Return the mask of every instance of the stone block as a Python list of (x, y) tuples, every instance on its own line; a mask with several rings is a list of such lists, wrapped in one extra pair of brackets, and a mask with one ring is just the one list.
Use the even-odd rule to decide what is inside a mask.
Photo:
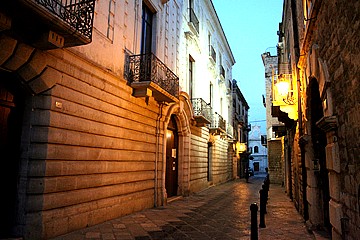
[(339, 147), (337, 142), (333, 142), (335, 143), (331, 143), (326, 146), (326, 160), (327, 169), (329, 169), (333, 170), (338, 173), (340, 173), (340, 162), (339, 151)]
[(47, 64), (47, 55), (44, 53), (40, 51), (37, 51), (33, 56), (30, 62), (29, 62), (23, 67), (18, 71), (19, 75), (23, 78), (24, 81), (28, 81), (40, 75), (42, 71), (46, 68)]
[(330, 172), (329, 175), (329, 189), (331, 198), (332, 198), (337, 201), (340, 201), (340, 187), (338, 183), (339, 183), (339, 178), (338, 174), (334, 172)]
[(29, 85), (31, 88), (33, 92), (37, 94), (45, 91), (53, 87), (62, 77), (62, 73), (52, 68), (46, 68), (46, 70), (38, 77), (29, 83)]
[(1, 65), (10, 58), (10, 57), (13, 53), (15, 49), (17, 44), (17, 40), (14, 39), (6, 36), (4, 35), (3, 34), (0, 38), (0, 65)]
[(341, 232), (341, 219), (343, 214), (342, 213), (342, 205), (338, 203), (331, 199), (329, 203), (329, 204), (330, 222), (333, 227), (334, 228), (335, 228), (337, 232)]
[(28, 61), (32, 54), (34, 50), (34, 48), (28, 45), (21, 43), (20, 42), (17, 46), (14, 54), (4, 63), (4, 67), (9, 70), (11, 71), (15, 71), (17, 70)]

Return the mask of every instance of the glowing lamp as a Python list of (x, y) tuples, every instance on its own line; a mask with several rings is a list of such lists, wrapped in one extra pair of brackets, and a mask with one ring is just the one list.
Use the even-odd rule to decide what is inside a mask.
[(247, 148), (246, 144), (244, 143), (237, 142), (236, 144), (236, 148), (239, 154), (240, 153), (245, 152)]
[(288, 81), (286, 81), (286, 79), (281, 75), (280, 75), (276, 84), (275, 85), (276, 89), (277, 88), (278, 95), (281, 97), (285, 97), (287, 96), (289, 92), (289, 88), (290, 86)]

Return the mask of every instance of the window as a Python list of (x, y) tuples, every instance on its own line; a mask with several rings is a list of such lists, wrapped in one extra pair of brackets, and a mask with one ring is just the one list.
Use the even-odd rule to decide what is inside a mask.
[(189, 83), (188, 81), (189, 87), (188, 85), (189, 89), (189, 94), (191, 100), (193, 97), (193, 81), (194, 71), (193, 73), (194, 67), (194, 61), (192, 57), (190, 55), (189, 58)]
[(109, 7), (108, 23), (107, 36), (110, 40), (113, 40), (114, 34), (115, 16), (115, 0), (110, 0)]
[(189, 17), (190, 21), (193, 25), (195, 29), (197, 32), (198, 34), (199, 32), (199, 21), (195, 13), (194, 8), (194, 2), (193, 0), (189, 0)]
[(255, 146), (254, 149), (254, 153), (259, 153), (259, 151), (258, 146)]
[(151, 53), (152, 35), (153, 14), (149, 8), (143, 2), (142, 13), (142, 28), (141, 47), (141, 52), (142, 54)]
[(211, 35), (212, 34), (208, 33), (208, 37), (209, 51), (209, 55), (214, 62), (215, 64), (216, 60), (216, 53), (214, 48), (212, 44), (212, 40)]

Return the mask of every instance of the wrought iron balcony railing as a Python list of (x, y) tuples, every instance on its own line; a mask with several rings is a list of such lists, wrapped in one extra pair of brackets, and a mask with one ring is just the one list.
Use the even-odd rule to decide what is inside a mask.
[(156, 100), (161, 101), (168, 101), (166, 102), (177, 101), (173, 98), (178, 98), (179, 94), (179, 78), (161, 61), (153, 54), (151, 53), (149, 54), (145, 54), (135, 55), (129, 56), (129, 64), (128, 79), (132, 87), (136, 89), (147, 88), (151, 89)]
[(225, 70), (221, 64), (220, 67), (220, 77), (221, 75), (224, 79), (225, 77)]
[(28, 2), (35, 2), (45, 8), (75, 29), (78, 32), (90, 39), (92, 38), (93, 17), (94, 15), (95, 0), (25, 0)]
[(21, 41), (31, 45), (36, 48), (47, 50), (57, 48), (77, 46), (87, 44), (92, 41), (92, 35), (94, 14), (95, 0), (3, 0), (0, 4), (1, 11), (5, 12), (11, 23), (8, 28), (11, 29), (8, 34)]
[(190, 18), (190, 23), (192, 23), (194, 27), (198, 34), (199, 32), (199, 21), (193, 9), (194, 8), (190, 8), (189, 10)]
[(192, 104), (196, 121), (201, 124), (207, 124), (211, 123), (211, 115), (212, 109), (210, 105), (205, 102), (202, 98), (193, 98), (195, 99), (191, 99)]
[(212, 114), (212, 121), (210, 125), (210, 129), (220, 130), (220, 132), (226, 132), (226, 123), (222, 116), (215, 112), (215, 113)]

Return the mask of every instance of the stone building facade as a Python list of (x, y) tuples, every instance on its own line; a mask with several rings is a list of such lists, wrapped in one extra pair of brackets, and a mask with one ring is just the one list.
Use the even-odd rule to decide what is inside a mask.
[(246, 176), (246, 170), (249, 165), (249, 157), (250, 153), (249, 148), (249, 133), (251, 129), (251, 126), (248, 121), (248, 116), (249, 106), (238, 85), (236, 80), (233, 78), (232, 85), (232, 92), (233, 106), (232, 104), (233, 116), (234, 140), (235, 147), (234, 149), (236, 153), (236, 164), (237, 168), (236, 175), (242, 178)]
[[(249, 146), (252, 158), (253, 159), (249, 161), (249, 166), (253, 169), (255, 173), (260, 172), (266, 172), (265, 168), (268, 168), (268, 153), (267, 144), (262, 143), (262, 141), (261, 126), (255, 123), (256, 124), (251, 124), (251, 130), (249, 134)], [(272, 174), (272, 176), (277, 176), (274, 174)]]
[(265, 89), (266, 93), (265, 98), (267, 138), (268, 158), (268, 170), (271, 177), (271, 182), (277, 184), (283, 184), (285, 180), (284, 177), (284, 173), (285, 163), (283, 149), (282, 145), (283, 137), (285, 133), (285, 125), (276, 117), (272, 117), (272, 112), (278, 110), (273, 108), (272, 104), (273, 94), (272, 90), (273, 86), (273, 75), (278, 73), (278, 56), (273, 54), (272, 56), (270, 52), (266, 52), (261, 55), (264, 66), (265, 74)]
[(360, 234), (360, 189), (359, 160), (358, 156), (360, 151), (359, 138), (359, 98), (360, 94), (359, 73), (360, 65), (358, 44), (360, 37), (358, 33), (360, 29), (359, 16), (360, 3), (356, 1), (332, 1), (310, 0), (298, 1), (284, 0), (283, 19), (279, 29), (279, 49), (278, 53), (279, 63), (288, 68), (280, 70), (273, 78), (274, 83), (285, 81), (290, 86), (288, 93), (280, 98), (273, 100), (273, 106), (277, 107), (279, 111), (272, 114), (285, 123), (287, 130), (283, 145), (285, 161), (291, 164), (291, 169), (285, 168), (287, 173), (286, 178), (291, 184), (287, 186), (297, 208), (312, 229), (322, 229), (329, 232), (333, 239), (357, 239)]
[(234, 178), (233, 126), (228, 124), (232, 119), (231, 69), (235, 61), (211, 1), (151, 0), (118, 1), (108, 0), (72, 1), (71, 5), (66, 1), (2, 1), (0, 5), (1, 149), (3, 162), (1, 180), (5, 203), (1, 205), (0, 223), (1, 227), (0, 237), (22, 237), (26, 239), (47, 239), (143, 209), (166, 204), (169, 198), (187, 195)]

